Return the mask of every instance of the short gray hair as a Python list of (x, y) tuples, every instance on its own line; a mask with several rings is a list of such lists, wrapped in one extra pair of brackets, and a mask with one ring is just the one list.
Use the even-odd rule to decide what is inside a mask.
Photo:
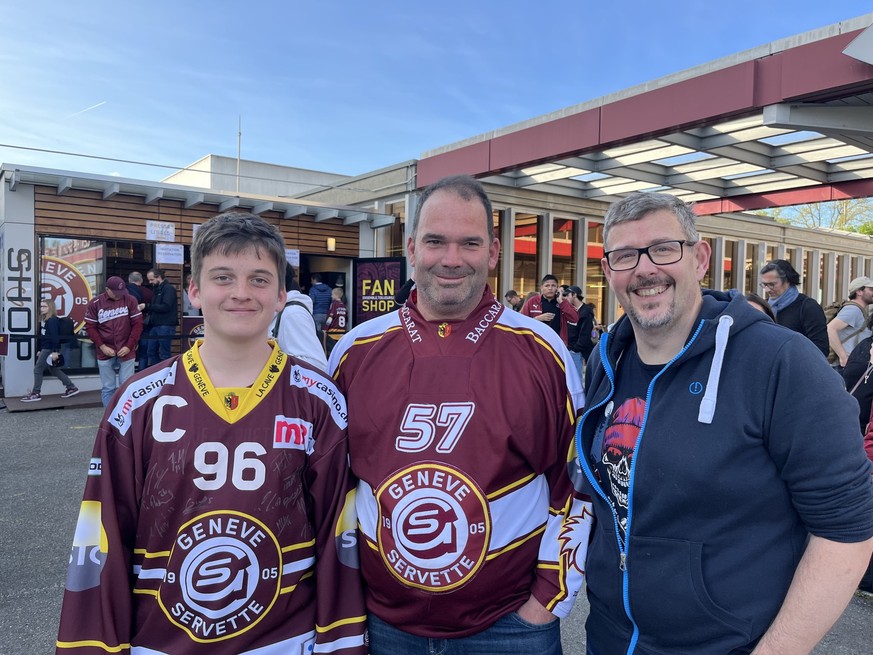
[(650, 213), (663, 210), (667, 211), (676, 216), (688, 241), (695, 242), (701, 240), (696, 227), (696, 218), (691, 205), (670, 194), (650, 192), (634, 192), (611, 205), (605, 216), (603, 240), (606, 245), (609, 233), (614, 226), (622, 223), (640, 220)]

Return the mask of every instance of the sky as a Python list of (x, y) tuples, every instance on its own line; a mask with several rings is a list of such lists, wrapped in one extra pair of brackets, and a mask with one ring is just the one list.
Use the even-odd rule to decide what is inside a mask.
[(40, 1), (0, 0), (0, 162), (157, 181), (211, 153), (236, 158), (241, 123), (240, 155), (244, 159), (350, 175), (356, 175), (419, 157), (422, 152), (571, 106), (777, 40), (859, 16), (873, 8), (857, 0), (733, 0), (728, 3), (703, 0), (620, 0), (598, 3), (587, 0), (394, 2), (386, 0), (240, 1), (218, 0)]

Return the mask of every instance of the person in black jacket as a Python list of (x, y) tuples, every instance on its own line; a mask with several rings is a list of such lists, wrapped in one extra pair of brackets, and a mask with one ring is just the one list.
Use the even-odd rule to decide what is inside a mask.
[(562, 295), (576, 310), (578, 314), (578, 323), (568, 325), (568, 347), (572, 358), (584, 380), (584, 367), (594, 347), (592, 339), (592, 333), (594, 329), (594, 315), (593, 308), (589, 305), (584, 303), (584, 296), (581, 288), (571, 284)]
[[(857, 344), (850, 354), (845, 367), (841, 372), (847, 388), (859, 403), (859, 418), (862, 431), (865, 431), (871, 415), (871, 404), (873, 404), (873, 371), (870, 367), (871, 363), (871, 346), (873, 346), (873, 336), (864, 339)], [(873, 329), (873, 315), (867, 319), (867, 329)]]
[(61, 349), (60, 320), (57, 315), (55, 303), (50, 299), (40, 301), (41, 335), (38, 339), (37, 359), (34, 369), (34, 382), (31, 393), (21, 398), (21, 402), (36, 402), (41, 400), (41, 389), (43, 377), (46, 370), (60, 380), (65, 387), (65, 391), (60, 398), (69, 398), (80, 392), (61, 368), (60, 353)]
[(761, 284), (767, 295), (770, 306), (776, 316), (777, 323), (804, 335), (827, 357), (829, 350), (827, 330), (827, 322), (822, 307), (813, 299), (799, 292), (797, 286), (800, 282), (800, 275), (787, 260), (776, 259), (766, 264), (761, 270)]
[(153, 299), (146, 307), (150, 318), (148, 349), (148, 365), (151, 366), (170, 357), (173, 339), (176, 335), (179, 322), (177, 293), (174, 287), (164, 279), (165, 273), (163, 269), (152, 269), (147, 272), (147, 278), (153, 289)]

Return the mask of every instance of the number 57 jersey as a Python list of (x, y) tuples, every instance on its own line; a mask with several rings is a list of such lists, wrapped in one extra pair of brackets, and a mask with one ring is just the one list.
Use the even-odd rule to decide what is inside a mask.
[(247, 388), (218, 390), (212, 385), (196, 348), (133, 377), (115, 396), (105, 413), (93, 453), (70, 558), (56, 652), (67, 655), (208, 653), (212, 655), (329, 652), (347, 655), (366, 654), (364, 606), (356, 544), (353, 485), (348, 468), (345, 400), (326, 375), (274, 349), (254, 385)]
[(465, 321), (427, 322), (416, 309), (416, 294), (398, 311), (361, 324), (343, 338), (333, 352), (328, 365), (349, 403), (349, 437), (352, 471), (360, 480), (356, 497), (368, 610), (400, 630), (427, 637), (462, 637), (482, 631), (533, 596), (557, 616), (567, 615), (584, 579), (584, 562), (591, 521), (590, 502), (574, 491), (569, 473), (576, 465), (573, 438), (575, 418), (583, 399), (580, 379), (564, 345), (553, 331), (526, 316), (506, 311), (487, 289), (479, 305)]

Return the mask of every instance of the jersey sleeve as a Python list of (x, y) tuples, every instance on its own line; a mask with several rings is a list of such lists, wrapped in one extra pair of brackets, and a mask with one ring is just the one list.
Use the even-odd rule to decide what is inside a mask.
[(313, 524), (316, 536), (316, 652), (329, 652), (344, 655), (366, 655), (366, 613), (357, 546), (357, 519), (355, 510), (354, 485), (349, 467), (346, 410), (345, 400), (330, 380), (324, 379), (325, 388), (330, 388), (332, 396), (330, 409), (325, 405), (322, 419), (317, 427), (315, 447), (310, 457), (306, 475), (307, 487), (311, 500)]
[(571, 478), (571, 472), (576, 464), (576, 452), (574, 438), (576, 420), (584, 404), (584, 393), (578, 372), (565, 347), (560, 349), (563, 370), (552, 378), (557, 400), (564, 405), (556, 417), (556, 436), (560, 457), (547, 471), (550, 494), (549, 518), (540, 544), (538, 562), (532, 594), (544, 607), (560, 618), (567, 617), (585, 580), (585, 563), (590, 532), (593, 526), (593, 508), (589, 497), (575, 490)]
[(132, 546), (135, 537), (138, 512), (134, 452), (117, 439), (112, 429), (104, 424), (99, 430), (89, 466), (85, 490), (76, 525), (65, 584), (56, 651), (58, 655), (100, 655), (129, 652), (132, 626)]

